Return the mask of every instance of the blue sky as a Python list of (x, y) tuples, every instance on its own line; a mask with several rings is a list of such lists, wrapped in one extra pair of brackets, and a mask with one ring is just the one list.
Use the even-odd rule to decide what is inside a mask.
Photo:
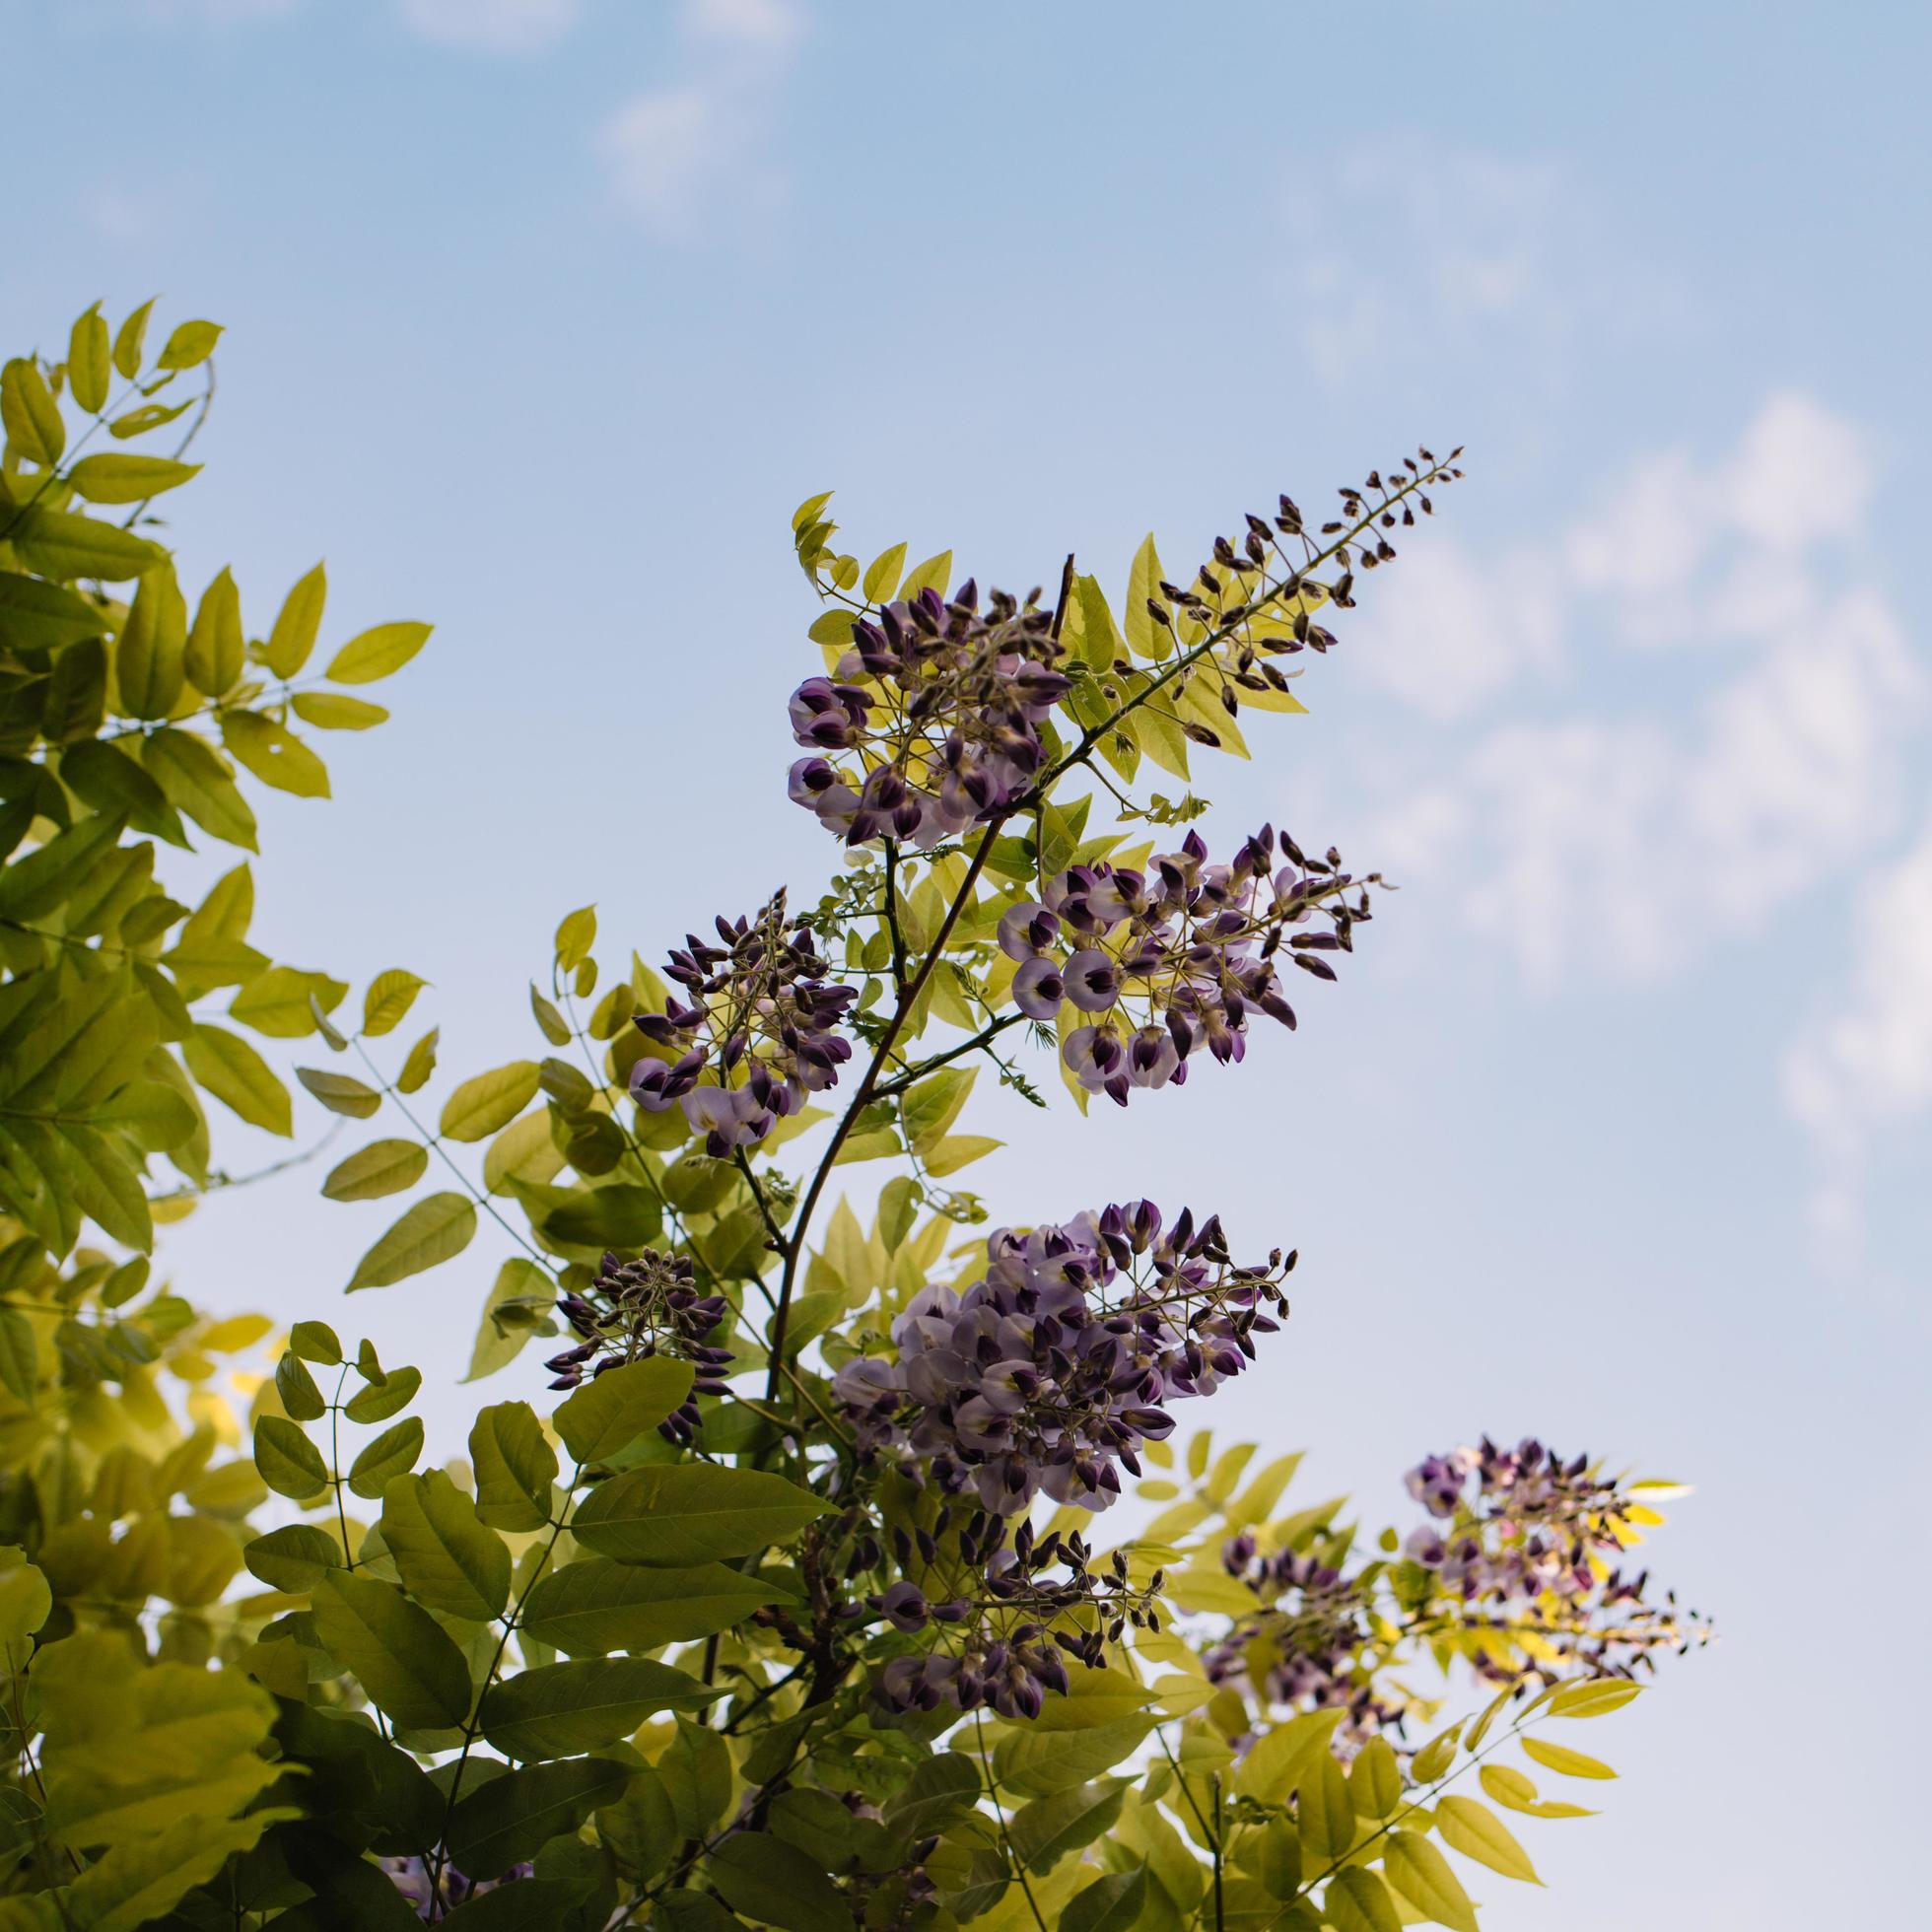
[[(1254, 732), (1258, 760), (1208, 782), (1224, 835), (1270, 817), (1402, 880), (1348, 976), (1240, 1068), (1087, 1126), (986, 1115), (1012, 1144), (976, 1172), (1000, 1215), (1048, 1219), (1125, 1194), (1217, 1209), (1250, 1245), (1299, 1244), (1296, 1314), (1268, 1368), (1215, 1403), (1216, 1431), (1315, 1449), (1305, 1481), (1403, 1520), (1399, 1472), (1429, 1448), (1526, 1430), (1698, 1485), (1654, 1553), (1725, 1635), (1599, 1740), (1627, 1770), (1602, 1821), (1546, 1828), (1532, 1848), (1553, 1894), (1495, 1898), (1494, 1928), (1876, 1923), (1907, 1895), (1894, 1847), (1916, 1826), (1898, 1701), (1854, 1673), (1924, 1598), (1926, 1254), (1932, 1243), (1932, 648), (1914, 549), (1923, 521), (1927, 15), (1910, 7), (1414, 5), (1349, 16), (1264, 5), (919, 8), (794, 0), (0, 0), (9, 63), (13, 258), (0, 297), (8, 346), (53, 346), (91, 299), (224, 320), (221, 403), (176, 536), (194, 579), (232, 562), (257, 625), (295, 576), (325, 554), (338, 633), (392, 615), (434, 619), (434, 647), (392, 687), (393, 724), (335, 750), (335, 802), (271, 801), (257, 929), (281, 957), (362, 977), (398, 962), (431, 976), (449, 1068), (470, 1071), (528, 1049), (523, 991), (559, 913), (594, 898), (610, 935), (651, 955), (697, 921), (825, 867), (816, 828), (783, 802), (784, 694), (814, 656), (785, 524), (799, 498), (832, 485), (853, 548), (935, 550), (1022, 589), (1070, 549), (1115, 586), (1147, 527), (1177, 561), (1282, 488), (1310, 501), (1415, 445), (1468, 444), (1470, 472), (1303, 686), (1314, 715)], [(309, 1173), (209, 1208), (174, 1242), (182, 1282), (203, 1301), (292, 1311), (331, 1299), (383, 1210), (323, 1208)], [(435, 1371), (465, 1349), (491, 1258), (338, 1311)], [(1803, 1791), (1797, 1855), (1766, 1856), (1769, 1809)]]

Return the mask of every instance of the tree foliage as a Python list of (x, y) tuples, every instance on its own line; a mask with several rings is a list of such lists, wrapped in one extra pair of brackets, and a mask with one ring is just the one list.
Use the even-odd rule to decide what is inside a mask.
[[(1654, 1659), (1699, 1629), (1624, 1562), (1668, 1492), (1528, 1442), (1429, 1455), (1409, 1473), (1416, 1525), (1367, 1534), (1342, 1499), (1292, 1500), (1296, 1461), (1171, 1430), (1224, 1379), (1269, 1368), (1293, 1252), (1244, 1264), (1215, 1216), (1042, 1200), (1040, 1222), (998, 1230), (957, 1176), (999, 1143), (966, 1123), (977, 1086), (1156, 1107), (1166, 1085), (1236, 1078), (1251, 1036), (1332, 981), (1373, 917), (1376, 879), (1267, 826), (1217, 860), (1197, 832), (1196, 767), (1287, 714), (1365, 577), (1460, 472), (1426, 452), (1342, 491), (1336, 516), (1253, 515), (1182, 585), (1144, 543), (1118, 603), (1070, 558), (1054, 595), (990, 592), (899, 542), (862, 567), (814, 496), (793, 519), (819, 657), (794, 696), (791, 794), (838, 842), (820, 892), (721, 919), (661, 961), (602, 951), (594, 908), (564, 918), (531, 1000), (526, 1053), (437, 1088), (438, 1032), (405, 1030), (424, 981), (398, 967), (361, 990), (254, 944), (248, 856), (190, 906), (170, 896), (167, 848), (256, 850), (253, 788), (327, 796), (315, 734), (383, 720), (354, 688), (400, 670), (430, 634), (404, 621), (334, 641), (318, 565), (254, 636), (229, 570), (188, 599), (150, 506), (190, 480), (219, 329), (184, 321), (153, 352), (146, 307), (111, 329), (97, 306), (75, 322), (64, 354), (8, 361), (0, 390), (0, 1629), (8, 1690), (1, 1927), (1473, 1927), (1472, 1870), (1538, 1883), (1518, 1822), (1571, 1819), (1612, 1769), (1565, 1735), (1635, 1697)], [(341, 1203), (406, 1196), (342, 1287), (386, 1290), (466, 1256), (486, 1225), (502, 1250), (465, 1378), (488, 1378), (543, 1337), (558, 1402), (482, 1404), (461, 1458), (427, 1463), (416, 1366), (389, 1366), (327, 1321), (206, 1316), (149, 1274), (155, 1228), (230, 1183), (215, 1166), (208, 1103), (278, 1136), (311, 1107), (370, 1127), (321, 1184)], [(238, 1417), (218, 1394), (218, 1364), (262, 1347), (273, 1364)]]

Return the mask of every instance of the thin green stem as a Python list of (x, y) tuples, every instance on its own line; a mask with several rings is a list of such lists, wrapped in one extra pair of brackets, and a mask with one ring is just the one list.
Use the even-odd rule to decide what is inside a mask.
[(1014, 1846), (992, 1767), (992, 1758), (986, 1746), (983, 1709), (976, 1706), (974, 1716), (986, 1784), (986, 1794), (993, 1808), (999, 1833), (1035, 1924), (1044, 1932), (1050, 1931), (1027, 1880), (1025, 1863)]

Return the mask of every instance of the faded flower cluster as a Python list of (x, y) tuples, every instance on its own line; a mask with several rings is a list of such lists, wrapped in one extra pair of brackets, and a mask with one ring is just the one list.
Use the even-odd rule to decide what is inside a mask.
[(977, 586), (970, 579), (949, 601), (932, 587), (854, 622), (851, 644), (831, 676), (809, 678), (792, 695), (790, 714), (794, 739), (810, 753), (790, 769), (789, 794), (854, 847), (888, 837), (925, 849), (1005, 812), (1033, 785), (1045, 758), (1040, 726), (1070, 687), (1050, 618), (1033, 593), (1024, 604), (996, 589), (982, 611)]
[(677, 1105), (711, 1156), (721, 1158), (765, 1139), (780, 1118), (799, 1111), (807, 1094), (832, 1087), (853, 1047), (839, 1030), (857, 991), (832, 982), (805, 927), (788, 924), (783, 890), (752, 919), (716, 920), (717, 944), (687, 934), (686, 948), (670, 953), (666, 974), (688, 997), (688, 1004), (673, 1000), (664, 1012), (637, 1014), (633, 1023), (655, 1044), (678, 1057), (671, 1061), (644, 1056), (631, 1070), (630, 1091), (640, 1107), (657, 1113)]
[(646, 1249), (629, 1263), (606, 1251), (597, 1277), (585, 1293), (566, 1291), (557, 1306), (581, 1341), (544, 1363), (554, 1374), (553, 1389), (571, 1389), (611, 1367), (659, 1354), (693, 1362), (696, 1372), (691, 1392), (679, 1409), (657, 1426), (668, 1441), (688, 1445), (700, 1425), (699, 1397), (724, 1397), (732, 1351), (710, 1344), (709, 1337), (733, 1313), (724, 1293), (700, 1294), (691, 1258)]
[(1153, 1204), (1142, 1201), (1082, 1215), (1063, 1226), (997, 1230), (988, 1239), (985, 1275), (964, 1287), (929, 1285), (892, 1325), (895, 1357), (862, 1356), (839, 1369), (834, 1389), (860, 1425), (861, 1447), (874, 1456), (892, 1455), (948, 1494), (968, 1491), (996, 1515), (1017, 1514), (1042, 1490), (1056, 1501), (1103, 1509), (1119, 1494), (1119, 1466), (1138, 1474), (1137, 1445), (1168, 1434), (1174, 1422), (1163, 1405), (1174, 1398), (1208, 1393), (1254, 1355), (1253, 1334), (1276, 1329), (1268, 1309), (1281, 1303), (1280, 1279), (1292, 1263), (1276, 1252), (1262, 1268), (1231, 1265), (1217, 1217), (1198, 1226), (1186, 1211), (1167, 1229)]
[[(1041, 901), (1012, 906), (1000, 919), (999, 945), (1017, 964), (1011, 987), (1015, 1002), (1030, 1018), (1050, 1022), (1067, 1003), (1091, 1018), (1063, 1036), (1063, 1059), (1081, 1086), (1126, 1105), (1132, 1089), (1184, 1082), (1190, 1058), (1204, 1050), (1222, 1064), (1244, 1058), (1249, 1013), (1263, 1013), (1291, 1028), (1297, 1023), (1276, 970), (1284, 959), (1319, 980), (1337, 977), (1324, 953), (1351, 950), (1353, 927), (1371, 918), (1368, 893), (1341, 868), (1339, 853), (1311, 861), (1287, 835), (1265, 825), (1226, 862), (1210, 862), (1205, 843), (1191, 831), (1177, 853), (1154, 857), (1146, 872), (1100, 862), (1070, 866), (1051, 880)], [(1276, 868), (1276, 848), (1287, 862)]]

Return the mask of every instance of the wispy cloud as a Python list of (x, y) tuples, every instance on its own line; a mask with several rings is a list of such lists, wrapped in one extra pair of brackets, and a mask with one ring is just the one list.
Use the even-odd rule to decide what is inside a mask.
[(785, 193), (785, 177), (764, 153), (763, 131), (770, 121), (772, 97), (804, 34), (804, 15), (792, 0), (689, 0), (678, 16), (684, 70), (675, 81), (645, 91), (624, 104), (601, 127), (595, 145), (617, 203), (660, 241), (689, 242), (724, 206), (776, 202)]
[(420, 37), (435, 43), (496, 54), (515, 55), (539, 51), (557, 43), (578, 24), (582, 14), (581, 0), (400, 0), (403, 23)]
[[(1730, 936), (1758, 932), (1775, 911), (1886, 843), (1904, 808), (1909, 754), (1926, 713), (1927, 676), (1879, 587), (1861, 577), (1851, 543), (1874, 479), (1856, 428), (1802, 395), (1768, 400), (1727, 454), (1708, 464), (1684, 451), (1647, 458), (1583, 521), (1493, 567), (1448, 546), (1419, 553), (1409, 607), (1396, 604), (1365, 642), (1376, 676), (1435, 719), (1490, 708), (1526, 669), (1542, 671), (1540, 716), (1497, 720), (1391, 808), (1385, 828), (1389, 859), (1413, 867), (1456, 862), (1468, 925), (1514, 955), (1532, 982), (1549, 985), (1575, 971), (1655, 977)], [(1677, 675), (1658, 676), (1656, 653), (1684, 653)], [(1391, 652), (1383, 638), (1398, 620), (1414, 628)], [(1653, 660), (1634, 678), (1631, 651)]]

